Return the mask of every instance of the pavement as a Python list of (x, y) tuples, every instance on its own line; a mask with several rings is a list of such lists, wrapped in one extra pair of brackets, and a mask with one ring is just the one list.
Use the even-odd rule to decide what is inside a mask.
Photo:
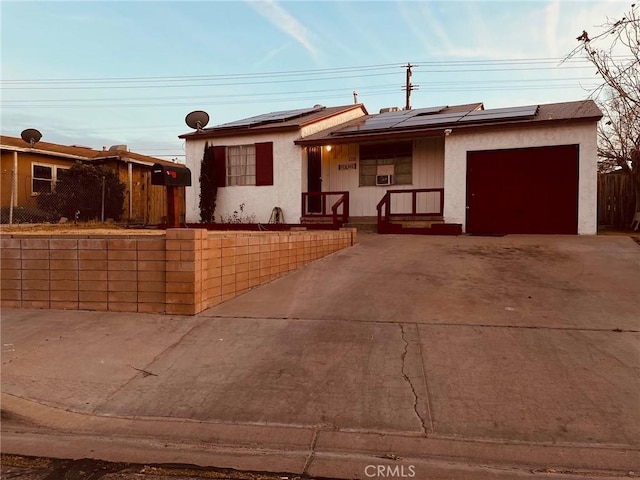
[(186, 464), (324, 478), (508, 479), (533, 478), (604, 478), (639, 477), (640, 466), (640, 246), (625, 236), (563, 236), (447, 237), (362, 234), (357, 244), (193, 317), (105, 312), (2, 309), (2, 453), (68, 458), (92, 458), (118, 462)]

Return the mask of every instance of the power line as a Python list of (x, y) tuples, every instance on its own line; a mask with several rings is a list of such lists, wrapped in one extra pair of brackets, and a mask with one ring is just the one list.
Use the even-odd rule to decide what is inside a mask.
[(1, 87), (2, 90), (85, 90), (108, 89), (131, 89), (174, 88), (197, 87), (226, 86), (244, 86), (266, 84), (273, 84), (305, 82), (312, 82), (332, 80), (341, 80), (351, 78), (359, 78), (387, 76), (396, 75), (395, 71), (386, 73), (373, 73), (357, 75), (336, 76), (317, 78), (319, 77), (282, 80), (270, 80), (262, 81), (240, 82), (234, 81), (219, 83), (208, 83), (177, 85), (172, 84), (160, 85), (122, 85), (80, 86), (76, 85), (72, 86), (25, 86), (27, 87), (15, 86)]
[[(297, 70), (274, 72), (238, 73), (222, 74), (196, 75), (111, 77), (101, 78), (97, 77), (79, 78), (17, 79), (6, 79), (0, 80), (0, 84), (28, 83), (33, 84), (60, 83), (105, 83), (112, 82), (116, 83), (135, 82), (171, 82), (201, 80), (230, 80), (260, 78), (276, 78), (281, 77), (319, 75), (342, 73), (353, 73), (380, 70), (394, 70), (404, 65), (396, 63), (369, 65), (353, 67), (338, 67), (322, 69)], [(567, 60), (561, 57), (544, 57), (540, 58), (510, 59), (458, 60), (435, 61), (427, 60), (416, 62), (426, 67), (443, 66), (457, 67), (468, 65), (480, 66), (503, 65), (532, 65), (549, 64), (559, 67), (563, 59), (565, 64), (572, 63), (580, 63), (591, 64), (587, 59), (576, 57)], [(631, 56), (616, 56), (615, 59), (631, 59)]]
[(215, 79), (232, 79), (260, 77), (258, 78), (270, 77), (312, 75), (331, 73), (366, 71), (395, 68), (401, 64), (381, 64), (361, 67), (347, 67), (323, 69), (288, 71), (280, 72), (223, 74), (209, 75), (175, 76), (125, 77), (93, 78), (86, 78), (82, 79), (74, 78), (46, 79), (22, 79), (0, 80), (0, 83), (35, 83), (80, 82), (84, 83), (99, 82), (116, 82), (118, 83), (132, 81), (181, 81)]
[[(94, 103), (79, 103), (90, 100), (74, 99), (66, 99), (62, 101), (51, 100), (43, 101), (36, 100), (28, 101), (2, 101), (3, 109), (20, 108), (105, 108), (106, 106), (114, 108), (138, 108), (161, 107), (191, 106), (194, 102), (168, 102), (158, 98), (145, 103), (115, 103), (110, 99), (94, 99), (89, 101)], [(488, 85), (472, 87), (466, 86), (462, 83), (444, 84), (429, 88), (428, 92), (458, 92), (523, 91), (567, 89), (583, 88), (587, 90), (595, 88), (597, 84), (579, 85), (571, 83), (547, 85)], [(282, 102), (282, 98), (269, 99), (259, 98), (251, 98), (239, 100), (222, 99), (218, 96), (216, 101), (206, 101), (202, 98), (194, 97), (194, 100), (211, 105), (237, 105), (250, 103), (257, 104), (277, 103)], [(288, 96), (286, 101), (319, 101), (342, 98), (346, 100), (348, 93), (338, 95), (307, 96), (295, 97)], [(397, 93), (397, 89), (367, 93), (360, 93), (360, 97), (372, 97)], [(108, 105), (94, 102), (98, 101), (112, 102)], [(130, 100), (140, 100), (132, 97)]]
[[(470, 91), (479, 91), (490, 90), (494, 88), (482, 88), (483, 85), (489, 85), (493, 87), (524, 90), (540, 88), (567, 88), (577, 85), (566, 82), (575, 81), (593, 81), (593, 77), (571, 77), (567, 78), (508, 79), (500, 80), (439, 81), (432, 81), (422, 82), (423, 86), (428, 87), (432, 91), (458, 91), (453, 88), (459, 86)], [(180, 96), (166, 96), (95, 98), (27, 99), (2, 100), (0, 103), (6, 106), (35, 103), (40, 104), (50, 103), (79, 102), (118, 102), (139, 101), (164, 102), (172, 100), (188, 100), (201, 101), (211, 99), (219, 99), (221, 95), (184, 95)], [(262, 92), (231, 94), (225, 94), (224, 99), (241, 98), (258, 99), (264, 96), (285, 96), (289, 97), (293, 94), (300, 94), (344, 92), (344, 88), (324, 89), (277, 92)], [(362, 96), (371, 95), (375, 93), (389, 93), (396, 92), (389, 87), (396, 87), (396, 83), (365, 87), (356, 87)], [(538, 87), (518, 84), (540, 83), (544, 81), (548, 84)], [(443, 86), (448, 87), (443, 89), (437, 88)]]
[[(183, 96), (159, 97), (158, 96), (148, 97), (134, 97), (112, 98), (78, 98), (56, 99), (38, 99), (37, 102), (89, 101), (112, 102), (112, 101), (147, 100), (178, 100), (191, 99), (200, 101), (203, 99), (216, 98), (220, 98), (220, 95), (185, 95)], [(330, 92), (344, 92), (345, 88), (334, 88), (332, 89), (324, 89), (296, 91), (272, 92), (241, 93), (235, 94), (225, 94), (224, 96), (228, 98), (234, 97), (243, 97), (241, 98), (264, 96), (289, 96), (293, 94), (325, 93)], [(386, 89), (397, 86), (394, 84), (384, 84), (380, 85), (367, 87), (359, 87), (364, 91)], [(35, 100), (29, 99), (27, 100), (3, 100), (0, 103), (27, 103)]]
[[(230, 74), (156, 77), (123, 77), (75, 79), (71, 78), (51, 79), (5, 79), (0, 81), (3, 89), (23, 89), (27, 90), (44, 89), (93, 89), (116, 88), (168, 88), (210, 86), (249, 85), (298, 82), (394, 75), (400, 64), (383, 64), (358, 67), (347, 67), (339, 68), (243, 74)], [(537, 59), (514, 59), (447, 61), (424, 61), (419, 64), (432, 73), (489, 72), (528, 70), (567, 69), (586, 68), (592, 66), (587, 59), (576, 58), (566, 61), (564, 65), (560, 65), (562, 58), (539, 58)], [(210, 81), (214, 83), (169, 84), (168, 82), (179, 82)], [(387, 69), (387, 73), (369, 73)], [(584, 64), (583, 66), (569, 65), (567, 64)], [(238, 81), (257, 79), (261, 81)], [(63, 82), (64, 86), (54, 86)], [(449, 67), (443, 70), (432, 69)], [(149, 85), (137, 85), (142, 82)], [(502, 68), (510, 66), (516, 68)]]

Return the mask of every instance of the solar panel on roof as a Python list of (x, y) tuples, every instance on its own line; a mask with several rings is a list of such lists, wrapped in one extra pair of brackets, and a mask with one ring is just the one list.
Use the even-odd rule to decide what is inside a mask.
[(475, 110), (467, 112), (449, 113), (439, 113), (448, 107), (432, 107), (423, 109), (388, 112), (368, 117), (362, 122), (333, 132), (332, 135), (346, 135), (362, 133), (371, 133), (386, 130), (397, 130), (422, 127), (429, 128), (441, 126), (452, 126), (459, 123), (505, 120), (535, 116), (538, 108), (537, 104), (526, 106), (493, 109), (487, 110)]
[(445, 113), (443, 114), (437, 114), (420, 116), (415, 116), (407, 119), (396, 125), (396, 128), (414, 127), (453, 123), (461, 119), (466, 113)]
[(366, 122), (362, 124), (357, 125), (353, 125), (332, 133), (334, 135), (343, 135), (362, 132), (368, 132), (393, 128), (394, 125), (398, 123), (398, 120), (394, 120), (392, 123), (374, 122)]
[(445, 109), (449, 107), (445, 106), (437, 106), (435, 107), (431, 107), (413, 110), (409, 110), (409, 112), (413, 112), (412, 116), (416, 116), (434, 114), (441, 112)]
[[(390, 128), (402, 121), (403, 117), (396, 115), (392, 115), (388, 113), (384, 113), (366, 118), (363, 122), (338, 130), (332, 134), (339, 135), (365, 131), (382, 130)], [(399, 112), (393, 112), (394, 114)]]
[(469, 113), (460, 120), (462, 122), (496, 120), (519, 118), (530, 117), (535, 115), (538, 109), (538, 105), (531, 105), (527, 106), (515, 107), (492, 109), (486, 110), (473, 111)]
[(235, 121), (220, 125), (215, 128), (230, 127), (254, 126), (281, 121), (286, 121), (317, 111), (324, 109), (326, 107), (314, 107), (310, 108), (307, 108), (281, 111), (273, 112)]
[[(406, 110), (381, 113), (377, 115), (373, 115), (365, 119), (363, 123), (347, 127), (332, 133), (335, 135), (343, 135), (362, 132), (370, 132), (376, 130), (392, 129), (401, 124), (403, 125), (410, 119), (417, 117), (423, 117), (427, 115), (435, 114), (447, 108), (446, 106), (439, 106), (413, 110)], [(458, 117), (462, 114), (454, 114)]]

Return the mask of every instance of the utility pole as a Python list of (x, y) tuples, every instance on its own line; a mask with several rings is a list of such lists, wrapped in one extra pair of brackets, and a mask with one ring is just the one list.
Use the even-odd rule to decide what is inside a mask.
[(405, 110), (410, 110), (411, 108), (410, 99), (411, 91), (418, 89), (419, 85), (415, 85), (411, 84), (412, 69), (415, 65), (408, 64), (403, 68), (406, 68), (406, 78), (405, 87), (402, 89), (406, 91), (406, 97)]

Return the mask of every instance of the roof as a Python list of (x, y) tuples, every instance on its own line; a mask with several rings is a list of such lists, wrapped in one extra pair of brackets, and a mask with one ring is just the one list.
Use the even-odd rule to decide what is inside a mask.
[(57, 156), (61, 158), (74, 159), (86, 161), (104, 161), (108, 160), (131, 161), (135, 163), (146, 165), (157, 163), (168, 165), (174, 165), (176, 163), (120, 149), (108, 150), (97, 150), (82, 146), (75, 145), (71, 146), (39, 141), (31, 148), (25, 141), (20, 138), (7, 136), (0, 136), (0, 149), (12, 151), (29, 151), (35, 154), (39, 154)]
[(319, 105), (310, 108), (272, 112), (227, 123), (193, 132), (180, 135), (179, 138), (190, 139), (210, 138), (227, 136), (280, 131), (294, 131), (313, 123), (344, 113), (354, 110), (361, 109), (365, 115), (369, 114), (363, 104), (352, 104), (343, 106), (327, 107)]
[(349, 143), (369, 141), (380, 141), (386, 139), (405, 139), (430, 136), (444, 136), (445, 130), (462, 131), (503, 128), (507, 126), (531, 126), (554, 123), (597, 121), (602, 117), (602, 113), (593, 100), (491, 109), (484, 109), (483, 103), (437, 107), (364, 116), (349, 122), (296, 141), (297, 145), (319, 145)]

